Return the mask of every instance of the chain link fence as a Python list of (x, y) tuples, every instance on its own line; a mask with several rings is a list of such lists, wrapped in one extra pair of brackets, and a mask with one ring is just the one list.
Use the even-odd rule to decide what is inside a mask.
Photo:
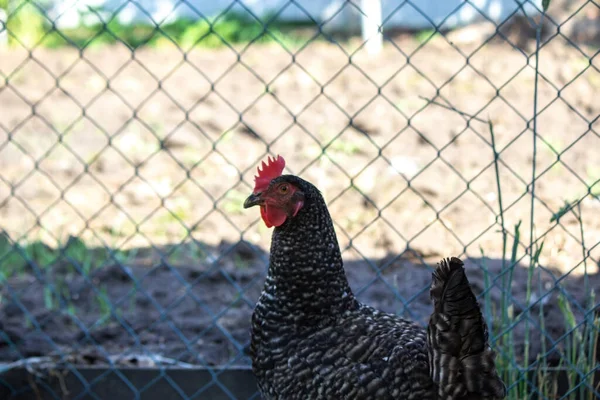
[(488, 322), (500, 372), (513, 399), (591, 399), (599, 397), (598, 301), (600, 249), (599, 73), (600, 5), (597, 1), (381, 1), (272, 1), (262, 5), (248, 1), (83, 2), (85, 1), (0, 1), (0, 339), (0, 392), (3, 398), (132, 398), (235, 399), (258, 398), (245, 351), (251, 312), (261, 290), (267, 266), (270, 231), (241, 204), (252, 188), (255, 168), (268, 154), (285, 156), (289, 171), (311, 181), (325, 194), (337, 230), (349, 279), (361, 302), (426, 323), (431, 307), (427, 294), (433, 265), (441, 256), (461, 256)]

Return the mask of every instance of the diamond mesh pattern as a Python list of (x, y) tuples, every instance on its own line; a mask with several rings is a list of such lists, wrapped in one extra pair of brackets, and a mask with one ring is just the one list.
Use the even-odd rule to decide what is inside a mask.
[[(502, 19), (487, 2), (458, 1), (445, 17), (432, 17), (417, 1), (398, 1), (383, 14), (384, 47), (379, 55), (369, 55), (365, 41), (335, 31), (336, 21), (349, 15), (358, 20), (365, 15), (359, 0), (342, 1), (323, 18), (310, 12), (306, 1), (284, 0), (266, 17), (259, 17), (249, 1), (233, 0), (216, 15), (205, 15), (194, 1), (176, 0), (160, 13), (146, 2), (123, 0), (109, 10), (71, 2), (9, 1), (0, 28), (0, 121), (0, 349), (1, 373), (26, 365), (36, 382), (25, 390), (63, 398), (48, 382), (48, 370), (62, 369), (81, 382), (75, 398), (102, 398), (95, 392), (101, 381), (112, 381), (126, 398), (138, 398), (167, 382), (172, 396), (197, 400), (208, 394), (235, 399), (237, 391), (223, 375), (231, 367), (247, 365), (248, 319), (262, 286), (271, 236), (255, 214), (241, 209), (257, 164), (269, 154), (285, 155), (290, 172), (301, 175), (322, 189), (334, 219), (351, 283), (361, 301), (426, 323), (430, 310), (427, 293), (432, 265), (443, 255), (463, 257), (491, 329), (491, 339), (510, 398), (597, 398), (600, 370), (598, 363), (598, 304), (600, 245), (600, 169), (597, 162), (600, 109), (594, 95), (600, 90), (600, 5), (595, 1), (552, 1), (547, 13), (540, 9), (550, 2), (502, 1)], [(168, 370), (170, 366), (207, 369), (211, 378), (190, 394)], [(138, 386), (122, 372), (122, 366), (161, 366), (159, 378)], [(393, 32), (393, 21), (409, 13), (424, 29), (417, 33)], [(90, 378), (78, 370), (89, 363), (106, 366), (105, 372)], [(26, 395), (0, 374), (0, 388), (10, 395)], [(62, 22), (76, 12), (88, 23), (76, 29)], [(292, 13), (311, 24), (282, 25), (280, 19)], [(468, 16), (479, 22), (457, 29), (457, 21)], [(178, 14), (191, 18), (183, 29), (176, 21)]]

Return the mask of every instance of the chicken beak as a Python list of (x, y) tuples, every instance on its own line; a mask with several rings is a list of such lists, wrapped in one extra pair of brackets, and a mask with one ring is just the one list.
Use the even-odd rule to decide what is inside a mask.
[(244, 208), (246, 209), (254, 206), (263, 204), (263, 199), (262, 201), (261, 194), (263, 193), (253, 193), (246, 199), (243, 205)]

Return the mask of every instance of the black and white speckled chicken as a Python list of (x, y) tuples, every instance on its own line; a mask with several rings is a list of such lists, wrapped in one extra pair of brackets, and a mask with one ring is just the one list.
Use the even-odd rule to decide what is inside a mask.
[(326, 203), (317, 188), (297, 176), (281, 175), (285, 166), (284, 158), (278, 157), (258, 169), (254, 190), (244, 203), (244, 207), (260, 206), (261, 216), (267, 227), (275, 227), (272, 237), (269, 269), (264, 288), (252, 316), (250, 352), (253, 370), (263, 399), (356, 399), (503, 399), (506, 394), (505, 386), (497, 374), (494, 361), (495, 355), (488, 343), (487, 327), (466, 277), (462, 262), (456, 258), (442, 259), (434, 273), (430, 293), (435, 306), (427, 329), (395, 315), (381, 312), (357, 301), (346, 278), (338, 242)]

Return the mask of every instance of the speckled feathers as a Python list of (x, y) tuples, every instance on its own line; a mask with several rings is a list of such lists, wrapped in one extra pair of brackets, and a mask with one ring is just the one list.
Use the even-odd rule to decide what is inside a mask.
[(428, 329), (398, 316), (381, 312), (358, 302), (347, 281), (334, 227), (322, 195), (312, 184), (296, 176), (280, 175), (269, 180), (269, 186), (290, 182), (302, 193), (304, 204), (297, 214), (273, 230), (269, 268), (262, 293), (252, 315), (250, 352), (253, 370), (264, 400), (325, 399), (373, 400), (432, 399), (501, 399), (504, 387), (495, 373), (494, 356), (487, 343), (487, 330), (475, 298), (469, 286), (460, 259), (448, 259), (441, 262), (434, 274), (431, 292), (435, 305)]

